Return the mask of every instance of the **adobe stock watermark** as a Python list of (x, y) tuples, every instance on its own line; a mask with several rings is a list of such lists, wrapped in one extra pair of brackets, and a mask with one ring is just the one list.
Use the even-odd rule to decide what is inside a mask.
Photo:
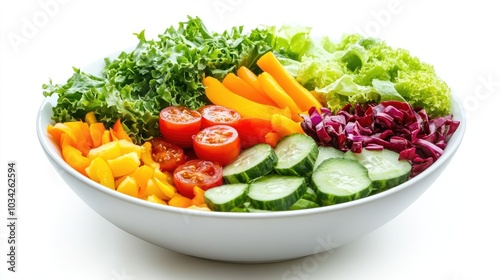
[(307, 279), (318, 269), (320, 264), (326, 261), (333, 252), (332, 248), (333, 249), (339, 247), (340, 245), (339, 243), (332, 241), (331, 235), (324, 239), (319, 236), (316, 240), (318, 244), (314, 251), (314, 254), (303, 258), (301, 264), (294, 264), (289, 270), (285, 271), (282, 275), (282, 280), (303, 280)]
[(28, 44), (30, 40), (34, 38), (39, 34), (40, 30), (47, 26), (49, 23), (51, 18), (54, 18), (60, 11), (61, 7), (69, 2), (69, 0), (41, 0), (37, 2), (39, 9), (34, 12), (31, 16), (24, 16), (20, 18), (21, 24), (18, 30), (7, 33), (7, 38), (15, 52), (18, 53), (22, 45)]
[(379, 37), (383, 29), (389, 26), (395, 16), (401, 13), (404, 9), (405, 4), (408, 2), (412, 2), (412, 0), (401, 1), (399, 0), (391, 0), (387, 2), (386, 7), (378, 10), (372, 10), (370, 13), (370, 21), (366, 22), (363, 28), (357, 27), (354, 28), (354, 32), (359, 34), (365, 37)]
[(491, 73), (485, 77), (486, 76), (478, 76), (478, 83), (474, 90), (473, 94), (468, 95), (463, 98), (462, 102), (465, 112), (468, 118), (472, 114), (481, 108), (481, 104), (492, 98), (494, 95), (498, 95), (500, 92), (500, 77), (496, 77), (496, 80)]
[(225, 18), (225, 14), (229, 13), (227, 12), (232, 12), (239, 6), (243, 3), (243, 0), (216, 0), (212, 2), (212, 5), (220, 20), (224, 20)]

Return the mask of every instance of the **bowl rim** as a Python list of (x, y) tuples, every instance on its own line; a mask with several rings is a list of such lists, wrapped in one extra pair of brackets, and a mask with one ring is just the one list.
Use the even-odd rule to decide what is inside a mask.
[(293, 217), (309, 215), (313, 215), (326, 212), (339, 211), (343, 209), (356, 207), (361, 204), (366, 204), (383, 198), (402, 191), (423, 179), (429, 174), (434, 172), (442, 164), (457, 151), (465, 134), (466, 126), (466, 116), (462, 105), (452, 91), (451, 98), (453, 119), (460, 121), (460, 125), (450, 139), (447, 146), (444, 151), (443, 155), (439, 157), (437, 161), (421, 173), (413, 178), (395, 187), (385, 191), (359, 199), (343, 203), (332, 205), (308, 209), (270, 212), (252, 212), (254, 213), (203, 211), (192, 209), (180, 208), (172, 206), (159, 204), (151, 202), (124, 194), (101, 185), (80, 173), (67, 164), (63, 159), (59, 150), (46, 131), (46, 126), (47, 120), (50, 124), (52, 120), (43, 119), (45, 110), (52, 111), (52, 107), (57, 103), (57, 95), (48, 96), (44, 99), (37, 112), (36, 125), (36, 130), (39, 142), (44, 150), (47, 156), (59, 165), (67, 173), (98, 191), (126, 202), (149, 208), (155, 210), (185, 215), (215, 218), (222, 218), (255, 219), (270, 218)]

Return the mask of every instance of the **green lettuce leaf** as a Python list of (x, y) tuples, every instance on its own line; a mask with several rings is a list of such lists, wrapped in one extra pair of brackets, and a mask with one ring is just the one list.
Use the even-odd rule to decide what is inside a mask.
[[(304, 40), (303, 45), (308, 46), (293, 54), (293, 57), (297, 57), (297, 63), (288, 62), (287, 67), (292, 70), (297, 80), (308, 89), (321, 92), (331, 110), (336, 111), (348, 103), (379, 102), (385, 100), (405, 100), (415, 107), (424, 108), (431, 117), (447, 115), (451, 113), (451, 90), (448, 86), (437, 74), (432, 66), (411, 55), (408, 50), (390, 47), (382, 40), (371, 38), (366, 38), (358, 34), (346, 34), (336, 43), (325, 37), (317, 40), (304, 33), (307, 29), (302, 29), (301, 36)], [(293, 34), (288, 34), (288, 38), (293, 38)]]
[(58, 95), (58, 103), (53, 109), (53, 120), (59, 122), (84, 119), (85, 114), (93, 110), (99, 120), (109, 127), (119, 118), (126, 130), (135, 142), (139, 143), (158, 135), (158, 115), (162, 108), (172, 105), (182, 105), (195, 109), (209, 103), (204, 93), (204, 88), (201, 82), (203, 75), (212, 76), (221, 79), (229, 73), (234, 72), (241, 66), (245, 66), (257, 73), (260, 71), (256, 62), (263, 54), (274, 49), (276, 39), (273, 30), (255, 28), (248, 33), (243, 31), (243, 26), (234, 27), (221, 33), (209, 32), (200, 18), (189, 17), (188, 21), (179, 23), (178, 28), (172, 27), (168, 28), (155, 39), (147, 40), (144, 31), (136, 34), (139, 44), (131, 51), (122, 53), (115, 59), (107, 59), (101, 76), (92, 75), (75, 68), (73, 75), (63, 84), (55, 84), (51, 81), (43, 86), (44, 96)]

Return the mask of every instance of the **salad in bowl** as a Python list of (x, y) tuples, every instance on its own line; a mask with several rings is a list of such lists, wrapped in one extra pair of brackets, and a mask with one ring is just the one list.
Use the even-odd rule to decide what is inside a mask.
[[(432, 66), (413, 56), (406, 50), (389, 46), (383, 40), (348, 33), (337, 41), (311, 37), (310, 28), (282, 26), (259, 27), (246, 32), (241, 25), (219, 33), (209, 31), (199, 17), (189, 19), (167, 29), (155, 39), (146, 39), (145, 31), (135, 34), (139, 41), (136, 47), (109, 57), (87, 69), (73, 68), (74, 73), (64, 84), (50, 82), (43, 85), (45, 100), (40, 111), (37, 128), (40, 141), (51, 162), (80, 197), (100, 214), (118, 226), (139, 237), (169, 249), (196, 256), (229, 261), (270, 261), (298, 257), (333, 248), (382, 225), (410, 205), (442, 172), (458, 147), (464, 132), (464, 115), (450, 88), (437, 74)], [(222, 228), (213, 232), (233, 247), (218, 252), (206, 243), (197, 243), (187, 247), (173, 241), (193, 239), (188, 233), (197, 227), (209, 228), (211, 223)], [(246, 244), (238, 243), (236, 235), (248, 236), (264, 226), (270, 227), (270, 239), (253, 248), (255, 236)], [(298, 227), (289, 240), (294, 243), (303, 231), (300, 224), (308, 224), (312, 232), (294, 247), (278, 237), (291, 223)], [(187, 214), (195, 222), (178, 227), (181, 232), (162, 235), (172, 223), (178, 225)], [(316, 250), (315, 239), (326, 235), (337, 245)], [(263, 246), (276, 246), (282, 250), (262, 252)], [(329, 226), (321, 226), (326, 218), (336, 217)], [(358, 221), (348, 226), (350, 218)]]

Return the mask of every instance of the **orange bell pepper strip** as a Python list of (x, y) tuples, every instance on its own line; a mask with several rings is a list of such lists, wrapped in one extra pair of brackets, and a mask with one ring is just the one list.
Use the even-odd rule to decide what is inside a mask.
[(193, 205), (193, 203), (192, 199), (179, 195), (175, 196), (173, 198), (168, 201), (168, 205), (176, 207), (185, 208), (187, 208)]
[(96, 148), (102, 145), (102, 140), (105, 129), (106, 131), (104, 124), (99, 122), (94, 123), (90, 124), (89, 128), (90, 136), (92, 140), (92, 147)]
[[(87, 157), (83, 156), (81, 151), (69, 144), (68, 142), (72, 142), (72, 139), (65, 135), (61, 135), (61, 141), (62, 145), (61, 150), (63, 158), (70, 166), (83, 175), (87, 176), (85, 169), (90, 165), (91, 161)], [(69, 138), (66, 141), (65, 138), (67, 137)]]
[(258, 118), (270, 120), (271, 116), (274, 114), (282, 114), (286, 116), (291, 116), (289, 111), (273, 106), (261, 104), (242, 97), (227, 89), (220, 81), (213, 77), (205, 77), (202, 81), (205, 87), (205, 93), (207, 97), (212, 103), (233, 109), (239, 112), (242, 117)]
[(114, 124), (112, 128), (112, 136), (114, 132), (114, 134), (117, 138), (118, 139), (122, 139), (126, 140), (130, 142), (133, 142), (131, 138), (126, 132), (119, 118)]
[(102, 139), (101, 144), (102, 145), (112, 142), (112, 138), (110, 132), (110, 130), (105, 130), (102, 135)]
[(318, 99), (315, 98), (312, 93), (301, 85), (291, 74), (287, 72), (283, 65), (281, 64), (272, 52), (268, 52), (262, 56), (257, 60), (257, 64), (263, 71), (267, 72), (276, 79), (277, 83), (283, 88), (285, 92), (289, 94), (290, 96), (295, 102), (299, 107), (302, 112), (308, 111), (311, 107), (315, 107), (319, 110), (322, 106)]
[(49, 124), (47, 128), (47, 132), (53, 139), (60, 148), (60, 140), (61, 136), (63, 133), (63, 131), (59, 129), (54, 128), (54, 126)]
[(265, 136), (265, 143), (269, 144), (270, 146), (274, 148), (281, 138), (282, 138), (278, 132), (270, 131)]
[(87, 123), (80, 121), (73, 121), (71, 122), (65, 122), (64, 125), (65, 125), (71, 129), (74, 137), (75, 144), (75, 148), (79, 149), (82, 153), (82, 154), (86, 156), (91, 148), (93, 144), (93, 142), (90, 133), (89, 126)]
[(298, 105), (295, 102), (281, 86), (277, 82), (269, 73), (263, 72), (258, 76), (258, 80), (267, 96), (273, 100), (280, 108), (289, 108), (292, 114), (291, 118), (296, 121), (300, 121), (301, 119), (300, 115), (302, 112)]
[(241, 78), (241, 79), (249, 84), (262, 95), (266, 95), (265, 94), (259, 82), (258, 83), (257, 75), (245, 66), (241, 66), (241, 67), (237, 69), (237, 76)]
[(255, 88), (233, 73), (228, 73), (225, 77), (221, 83), (233, 92), (245, 98), (261, 104), (271, 105), (272, 106), (276, 106), (276, 103), (266, 95), (257, 91)]
[(70, 127), (65, 123), (56, 123), (51, 127), (49, 132), (52, 136), (57, 137), (58, 134), (59, 136), (59, 142), (60, 142), (62, 134), (64, 134), (71, 138), (73, 144), (72, 145), (76, 144), (78, 140), (72, 128)]
[(192, 200), (192, 204), (198, 206), (202, 206), (204, 203), (205, 205), (204, 197), (204, 193), (205, 191), (197, 186), (196, 185), (193, 189), (194, 196)]

